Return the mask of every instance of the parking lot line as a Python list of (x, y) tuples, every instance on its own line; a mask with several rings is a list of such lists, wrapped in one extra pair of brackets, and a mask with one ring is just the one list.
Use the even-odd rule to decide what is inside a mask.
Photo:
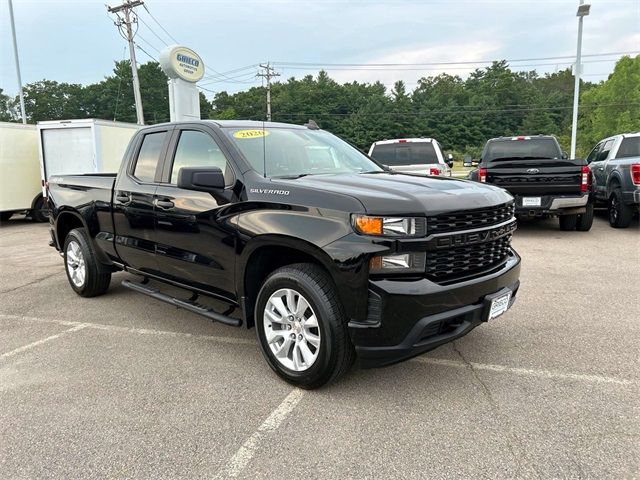
[(579, 374), (542, 370), (528, 369), (516, 367), (510, 367), (502, 365), (478, 363), (474, 362), (466, 362), (445, 359), (425, 357), (418, 357), (413, 359), (413, 361), (421, 363), (458, 368), (473, 368), (473, 369), (532, 376), (551, 379), (560, 379), (580, 381), (590, 383), (605, 383), (621, 385), (633, 385), (638, 383), (632, 380), (603, 376), (586, 374)]
[[(475, 369), (510, 374), (536, 377), (541, 378), (569, 380), (590, 383), (600, 383), (625, 386), (637, 386), (639, 382), (635, 380), (596, 375), (522, 368), (502, 365), (471, 362), (467, 363), (460, 361), (428, 357), (415, 357), (409, 362), (414, 362), (447, 367), (462, 368), (467, 368), (471, 367)], [(148, 329), (93, 323), (86, 323), (55, 319), (5, 314), (0, 314), (0, 319), (20, 320), (45, 323), (53, 323), (67, 326), (133, 333), (169, 336), (184, 338), (193, 338), (228, 344), (247, 345), (257, 345), (255, 340), (244, 338), (195, 334), (152, 329)], [(34, 343), (34, 346), (49, 340), (45, 339)], [(55, 340), (60, 334), (50, 337)], [(31, 344), (22, 348), (31, 348)]]
[(244, 443), (231, 458), (223, 469), (222, 469), (213, 477), (216, 479), (234, 478), (238, 476), (250, 461), (259, 447), (264, 435), (277, 429), (286, 418), (293, 410), (305, 394), (304, 390), (296, 388), (288, 394), (285, 398), (271, 413), (258, 428)]
[(0, 355), (0, 358), (7, 358), (11, 357), (20, 353), (31, 349), (35, 347), (54, 340), (59, 338), (69, 333), (75, 332), (82, 329), (86, 328), (88, 326), (85, 324), (78, 324), (64, 331), (54, 335), (33, 342)]

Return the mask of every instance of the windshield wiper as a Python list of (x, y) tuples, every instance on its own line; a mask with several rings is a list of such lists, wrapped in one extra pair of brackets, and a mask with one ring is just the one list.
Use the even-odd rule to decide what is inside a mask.
[(311, 175), (316, 175), (312, 173), (302, 173), (300, 174), (289, 175), (275, 176), (271, 178), (278, 179), (296, 179)]
[(375, 171), (362, 171), (357, 173), (362, 174), (377, 174), (386, 173), (390, 173), (390, 171), (388, 170), (377, 170)]

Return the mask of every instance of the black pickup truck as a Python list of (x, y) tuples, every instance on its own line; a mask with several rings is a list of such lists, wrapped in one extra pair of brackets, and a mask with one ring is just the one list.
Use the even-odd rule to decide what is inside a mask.
[[(316, 388), (341, 376), (357, 357), (363, 367), (383, 366), (414, 356), (465, 335), (475, 327), (504, 313), (513, 303), (519, 287), (520, 258), (509, 245), (515, 226), (513, 197), (499, 188), (467, 181), (397, 173), (385, 169), (353, 147), (310, 122), (307, 126), (245, 121), (202, 121), (187, 123), (172, 123), (143, 128), (132, 138), (118, 175), (70, 175), (50, 178), (48, 185), (52, 245), (62, 254), (70, 286), (82, 297), (106, 293), (113, 271), (125, 271), (142, 277), (142, 283), (124, 279), (123, 286), (229, 325), (255, 327), (266, 362), (284, 379), (303, 388)], [(211, 298), (229, 307), (222, 312), (205, 305)], [(184, 297), (167, 294), (166, 283), (185, 291)]]
[(555, 137), (551, 136), (525, 136), (503, 137), (491, 139), (485, 144), (478, 169), (471, 172), (469, 178), (476, 181), (493, 184), (509, 191), (515, 198), (516, 215), (520, 218), (527, 218), (554, 215), (559, 217), (560, 229), (568, 231), (572, 230), (587, 231), (591, 229), (593, 221), (592, 176), (586, 161), (579, 159), (568, 159)]

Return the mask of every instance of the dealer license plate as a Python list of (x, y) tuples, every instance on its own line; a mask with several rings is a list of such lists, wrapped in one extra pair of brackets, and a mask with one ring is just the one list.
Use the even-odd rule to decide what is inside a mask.
[(522, 206), (527, 207), (540, 207), (541, 205), (541, 197), (523, 197), (522, 200)]
[(489, 315), (488, 319), (490, 320), (495, 318), (501, 315), (508, 310), (510, 299), (513, 292), (510, 291), (496, 298), (492, 299), (490, 306)]

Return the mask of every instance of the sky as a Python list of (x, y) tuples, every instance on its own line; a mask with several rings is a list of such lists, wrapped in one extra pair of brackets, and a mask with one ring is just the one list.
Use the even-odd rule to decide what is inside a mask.
[[(317, 73), (322, 67), (338, 82), (381, 82), (391, 87), (396, 80), (404, 80), (411, 90), (420, 77), (446, 72), (464, 77), (472, 70), (487, 64), (477, 62), (500, 59), (517, 60), (510, 63), (513, 69), (553, 72), (571, 65), (573, 59), (528, 60), (575, 56), (576, 50), (578, 0), (479, 1), (469, 0), (235, 0), (144, 0), (149, 13), (142, 7), (136, 7), (140, 19), (136, 37), (138, 62), (143, 63), (159, 56), (159, 50), (177, 41), (197, 52), (205, 62), (207, 75), (199, 84), (210, 99), (214, 92), (244, 90), (263, 81), (255, 76), (258, 63), (272, 62), (280, 76), (279, 80)], [(118, 5), (121, 0), (13, 0), (14, 11), (23, 83), (47, 79), (65, 82), (87, 84), (99, 81), (112, 72), (114, 61), (128, 58), (128, 50), (104, 4)], [(591, 5), (591, 13), (584, 21), (583, 51), (585, 80), (596, 81), (606, 79), (620, 55), (588, 56), (614, 52), (640, 52), (640, 0), (587, 0)], [(18, 91), (13, 55), (7, 0), (0, 0), (0, 88), (12, 95)]]

